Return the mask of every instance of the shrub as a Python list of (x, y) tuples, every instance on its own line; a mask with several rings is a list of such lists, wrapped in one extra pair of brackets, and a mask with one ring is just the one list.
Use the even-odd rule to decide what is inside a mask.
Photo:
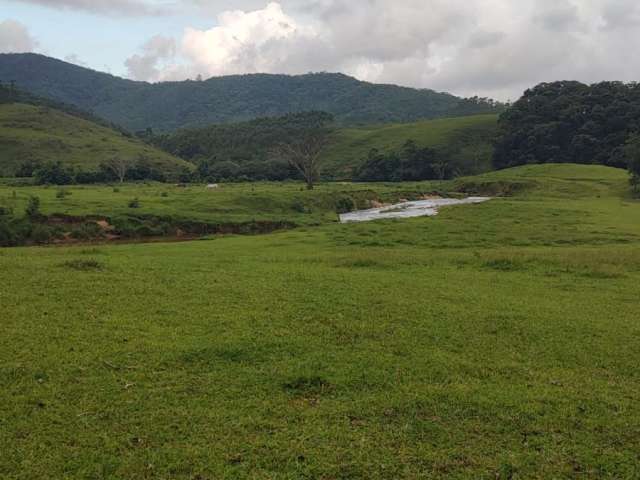
[(28, 218), (32, 219), (36, 218), (40, 216), (40, 198), (32, 195), (29, 199), (28, 204), (26, 208), (25, 213)]
[(59, 199), (63, 199), (67, 196), (70, 196), (71, 194), (72, 193), (64, 189), (59, 189), (56, 193), (56, 198)]
[(90, 221), (89, 223), (84, 223), (75, 228), (71, 232), (71, 237), (76, 239), (83, 240), (87, 240), (92, 239), (99, 238), (103, 236), (103, 232), (99, 225)]
[(128, 207), (131, 208), (139, 208), (140, 206), (140, 202), (138, 198), (136, 197), (128, 202)]
[(37, 184), (44, 184), (67, 185), (73, 183), (74, 179), (74, 174), (71, 169), (63, 166), (61, 162), (47, 162), (36, 169), (33, 174)]
[(48, 243), (53, 239), (57, 237), (57, 231), (53, 228), (43, 224), (33, 224), (31, 232), (30, 239), (34, 242), (40, 244)]
[(336, 212), (340, 214), (347, 213), (353, 211), (356, 207), (355, 201), (351, 196), (344, 195), (337, 198), (335, 205)]
[(0, 217), (0, 246), (4, 247), (11, 246), (15, 245), (17, 240), (15, 233), (8, 219)]
[(80, 271), (96, 271), (103, 270), (105, 266), (100, 262), (96, 260), (91, 259), (87, 260), (81, 259), (65, 261), (62, 265), (64, 267)]
[(291, 209), (296, 212), (301, 213), (310, 213), (310, 208), (305, 205), (301, 200), (295, 200), (291, 205)]

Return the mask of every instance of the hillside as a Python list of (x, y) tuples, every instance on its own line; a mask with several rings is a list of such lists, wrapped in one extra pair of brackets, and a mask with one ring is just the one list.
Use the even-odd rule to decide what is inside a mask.
[[(352, 128), (336, 128), (330, 138), (325, 154), (322, 175), (328, 179), (352, 179), (355, 171), (366, 159), (372, 148), (384, 153), (399, 151), (407, 141), (413, 140), (418, 148), (430, 147), (436, 150), (438, 156), (452, 164), (450, 171), (466, 175), (484, 172), (491, 169), (492, 141), (497, 131), (497, 115), (488, 114), (399, 124)], [(152, 142), (167, 152), (198, 164), (207, 164), (206, 169), (210, 172), (219, 172), (221, 177), (241, 176), (256, 179), (280, 180), (296, 174), (291, 172), (269, 153), (276, 144), (296, 139), (304, 129), (312, 129), (331, 121), (331, 116), (321, 112), (308, 112), (279, 117), (265, 118), (231, 124), (214, 125), (196, 129), (186, 129), (150, 138)]]
[(371, 149), (376, 149), (382, 152), (398, 151), (409, 140), (413, 140), (419, 148), (430, 147), (447, 152), (460, 171), (465, 174), (481, 173), (491, 169), (492, 147), (491, 143), (497, 132), (497, 115), (478, 115), (454, 118), (433, 120), (411, 123), (340, 129), (336, 131), (331, 144), (326, 151), (325, 170), (337, 177), (347, 178), (351, 176), (355, 168), (362, 164)]
[(476, 99), (462, 99), (446, 93), (387, 85), (378, 85), (360, 81), (342, 74), (319, 73), (295, 76), (262, 74), (220, 77), (202, 81), (188, 81), (153, 84), (132, 81), (87, 69), (45, 56), (33, 54), (1, 54), (0, 59), (0, 80), (15, 81), (19, 87), (43, 96), (75, 105), (132, 130), (151, 128), (158, 131), (171, 131), (176, 129), (247, 120), (260, 117), (283, 115), (287, 113), (320, 110), (333, 114), (341, 125), (351, 125), (396, 122), (410, 122), (415, 120), (492, 112), (502, 109), (500, 105)]
[(192, 168), (189, 163), (147, 145), (139, 140), (128, 137), (117, 131), (107, 127), (50, 107), (16, 103), (0, 104), (0, 176), (13, 176), (24, 163), (36, 164), (51, 161), (60, 161), (63, 165), (87, 172), (96, 171), (101, 163), (117, 156), (142, 161), (148, 166), (166, 175), (176, 175), (185, 168)]

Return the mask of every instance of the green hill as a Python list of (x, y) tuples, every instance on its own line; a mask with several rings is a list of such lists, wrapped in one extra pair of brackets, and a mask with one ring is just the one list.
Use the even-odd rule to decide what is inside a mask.
[(421, 119), (448, 117), (500, 111), (503, 105), (484, 99), (465, 99), (427, 89), (415, 89), (389, 85), (378, 85), (360, 81), (342, 74), (321, 73), (295, 76), (259, 74), (218, 77), (202, 81), (167, 82), (155, 84), (127, 80), (36, 54), (0, 54), (0, 81), (15, 81), (18, 86), (39, 95), (72, 104), (132, 130), (151, 128), (158, 131), (170, 131), (182, 128), (198, 127), (218, 123), (235, 122), (307, 111), (318, 110), (333, 114), (340, 125), (348, 125), (415, 121)]
[[(489, 114), (400, 124), (353, 128), (336, 128), (330, 139), (325, 154), (322, 175), (328, 179), (352, 179), (354, 172), (366, 159), (371, 149), (377, 149), (383, 153), (396, 152), (409, 140), (413, 140), (418, 148), (430, 147), (436, 150), (438, 156), (452, 164), (451, 171), (467, 175), (491, 171), (492, 142), (497, 130), (497, 115)], [(277, 180), (295, 174), (280, 166), (280, 162), (269, 154), (275, 145), (295, 138), (306, 129), (314, 129), (331, 121), (331, 116), (321, 112), (307, 112), (278, 117), (257, 119), (233, 124), (212, 125), (204, 128), (180, 130), (171, 134), (158, 135), (150, 138), (153, 143), (169, 153), (199, 164), (203, 162), (210, 164), (214, 170), (226, 171), (229, 177), (243, 175), (249, 178)]]
[(398, 151), (409, 140), (413, 140), (419, 148), (431, 147), (448, 153), (458, 170), (465, 174), (481, 173), (491, 169), (492, 141), (497, 131), (497, 115), (479, 115), (454, 118), (424, 121), (412, 123), (341, 129), (336, 132), (329, 147), (326, 152), (325, 171), (330, 172), (337, 177), (349, 178), (355, 168), (362, 164), (371, 149), (377, 149), (382, 152)]
[(110, 128), (50, 107), (17, 103), (0, 104), (0, 176), (13, 176), (24, 163), (36, 164), (52, 161), (61, 161), (63, 165), (87, 172), (97, 171), (100, 164), (114, 157), (125, 157), (140, 162), (168, 176), (176, 175), (185, 168), (192, 168), (188, 162), (177, 158)]

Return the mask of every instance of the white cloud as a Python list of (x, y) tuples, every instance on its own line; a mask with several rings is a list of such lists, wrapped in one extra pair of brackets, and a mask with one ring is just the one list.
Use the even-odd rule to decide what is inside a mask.
[(13, 0), (22, 3), (32, 4), (59, 9), (62, 8), (72, 10), (84, 11), (97, 14), (116, 15), (120, 16), (131, 15), (157, 15), (168, 14), (172, 11), (171, 6), (168, 2), (141, 0)]
[(166, 79), (171, 68), (171, 60), (175, 57), (177, 49), (176, 43), (173, 38), (157, 35), (149, 40), (142, 48), (142, 53), (133, 56), (126, 60), (125, 65), (128, 71), (129, 77), (135, 80), (157, 81)]
[(277, 73), (302, 73), (310, 71), (341, 71), (365, 80), (431, 88), (466, 95), (480, 94), (504, 99), (517, 97), (526, 88), (542, 81), (576, 79), (588, 82), (610, 79), (634, 80), (640, 67), (640, 61), (628, 46), (640, 40), (640, 9), (634, 0), (475, 0), (284, 0), (268, 3), (257, 0), (189, 0), (186, 4), (199, 6), (206, 12), (218, 12), (216, 25), (208, 29), (187, 28), (181, 39), (176, 39), (175, 57), (155, 54), (148, 46), (126, 62), (132, 77), (153, 80), (258, 72)]
[(186, 31), (182, 40), (182, 53), (209, 75), (220, 75), (234, 73), (264, 72), (280, 70), (295, 57), (297, 49), (308, 42), (316, 40), (318, 33), (310, 26), (302, 25), (284, 13), (279, 3), (271, 2), (264, 9), (246, 12), (240, 10), (223, 12), (218, 17), (218, 26), (205, 31), (189, 28)]
[(0, 53), (22, 53), (34, 51), (37, 47), (38, 43), (29, 32), (26, 26), (14, 20), (7, 20), (0, 23)]

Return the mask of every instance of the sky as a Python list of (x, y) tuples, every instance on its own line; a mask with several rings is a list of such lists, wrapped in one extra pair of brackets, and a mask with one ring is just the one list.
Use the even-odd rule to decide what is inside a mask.
[(516, 100), (526, 88), (545, 81), (577, 80), (589, 83), (605, 80), (636, 81), (640, 75), (640, 56), (634, 53), (640, 41), (640, 2), (634, 0), (203, 0), (0, 0), (0, 52), (37, 52), (114, 75), (151, 82), (244, 73), (273, 73), (342, 72), (366, 81), (432, 89), (467, 96), (479, 95), (504, 100)]

